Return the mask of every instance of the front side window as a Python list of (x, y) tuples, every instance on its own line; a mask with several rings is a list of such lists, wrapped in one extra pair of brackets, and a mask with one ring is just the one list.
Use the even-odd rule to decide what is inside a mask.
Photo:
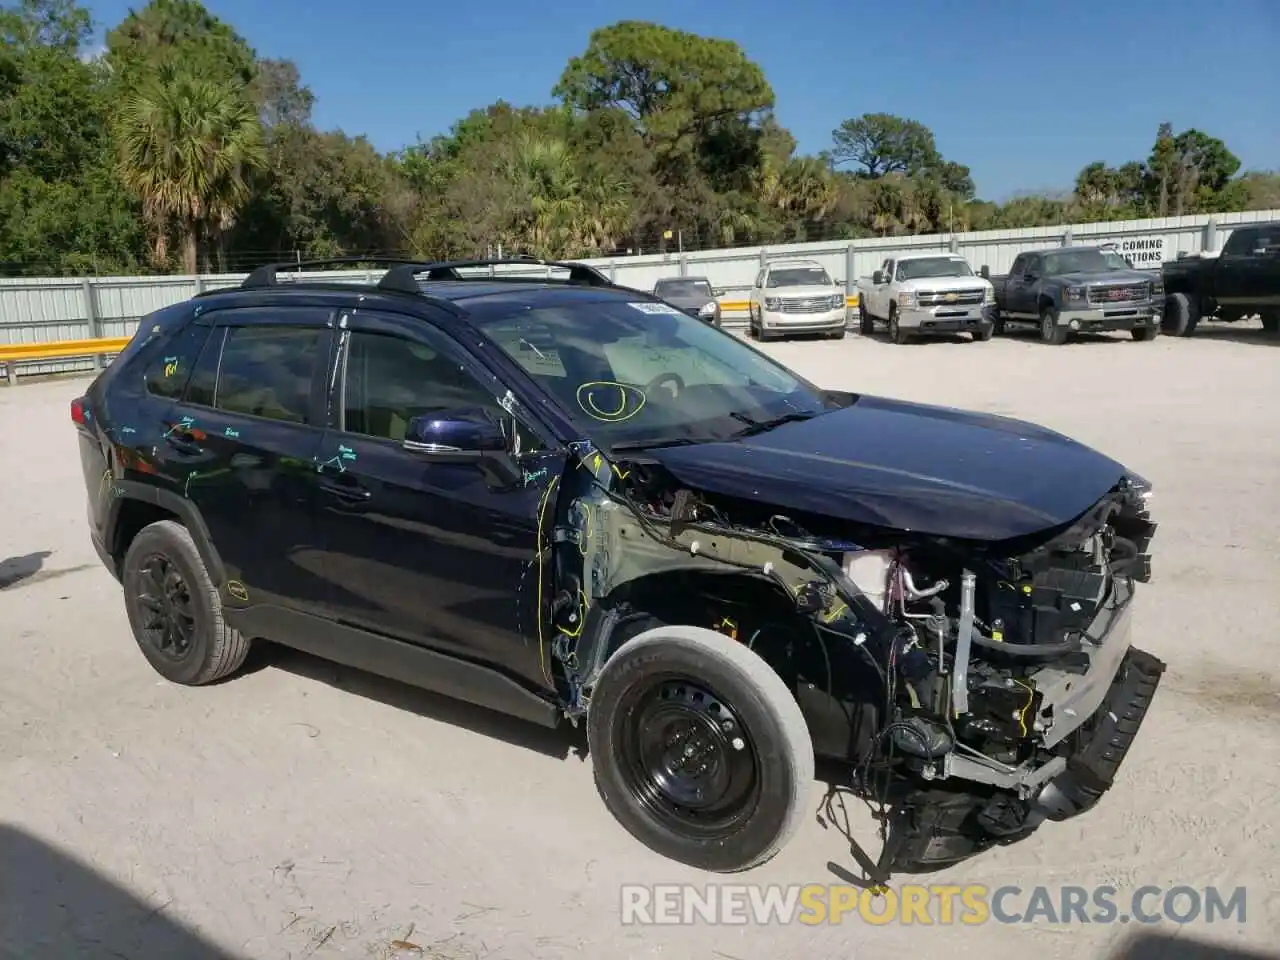
[(777, 288), (807, 286), (832, 286), (833, 282), (825, 269), (819, 266), (801, 266), (799, 267), (781, 267), (770, 270), (767, 282), (767, 288)]
[(312, 379), (316, 366), (323, 358), (322, 346), (327, 335), (326, 330), (284, 326), (248, 326), (228, 328), (222, 352), (213, 404), (219, 410), (305, 425), (309, 420)]
[(605, 445), (692, 440), (724, 439), (757, 422), (791, 414), (817, 414), (831, 407), (820, 390), (735, 338), (665, 304), (609, 299), (565, 304), (512, 314), (498, 311), (476, 318), (481, 330), (547, 391), (586, 435)]
[(539, 448), (534, 433), (516, 424), (500, 407), (491, 390), (486, 389), (459, 360), (442, 350), (415, 340), (388, 334), (355, 331), (351, 334), (346, 357), (342, 406), (344, 431), (365, 436), (404, 442), (412, 418), (451, 411), (485, 410), (506, 428), (518, 430), (519, 442), (512, 447), (527, 453)]

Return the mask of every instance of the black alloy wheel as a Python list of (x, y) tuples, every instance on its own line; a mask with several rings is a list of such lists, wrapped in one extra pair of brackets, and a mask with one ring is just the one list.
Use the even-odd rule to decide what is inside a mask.
[(165, 555), (153, 552), (143, 560), (137, 600), (140, 607), (141, 619), (139, 626), (140, 639), (158, 655), (171, 662), (178, 663), (185, 659), (193, 649), (196, 626), (196, 610), (190, 590), (177, 565)]

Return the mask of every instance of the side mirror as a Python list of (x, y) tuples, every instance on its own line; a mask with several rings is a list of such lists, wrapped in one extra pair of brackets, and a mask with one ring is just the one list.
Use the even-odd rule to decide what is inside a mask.
[(979, 273), (982, 278), (986, 279), (990, 279), (990, 270), (988, 265), (983, 265), (980, 269)]
[(506, 452), (508, 440), (499, 425), (485, 409), (446, 409), (432, 414), (411, 418), (402, 447), (408, 451), (442, 459), (473, 460), (488, 454)]
[(414, 417), (410, 420), (402, 446), (404, 450), (429, 461), (445, 463), (472, 463), (478, 466), (492, 486), (502, 488), (517, 484), (524, 476), (510, 453), (508, 438), (501, 425), (488, 410), (481, 408), (459, 408), (442, 410), (431, 414)]
[(873, 274), (872, 281), (874, 285), (879, 285), (884, 283), (884, 275), (882, 270), (877, 270)]

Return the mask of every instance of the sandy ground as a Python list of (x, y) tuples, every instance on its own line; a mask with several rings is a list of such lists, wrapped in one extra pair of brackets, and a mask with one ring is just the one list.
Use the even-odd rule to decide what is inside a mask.
[[(1280, 353), (1255, 330), (1207, 328), (1197, 339), (1138, 344), (1119, 338), (1052, 348), (1032, 342), (936, 343), (904, 348), (854, 335), (842, 343), (789, 342), (769, 349), (818, 383), (1016, 415), (1060, 429), (1115, 455), (1157, 483), (1156, 579), (1140, 595), (1134, 640), (1170, 662), (1165, 682), (1116, 787), (1093, 813), (931, 878), (944, 883), (1117, 885), (1122, 897), (1141, 885), (1248, 886), (1248, 922), (1157, 926), (1101, 925), (872, 926), (854, 918), (836, 926), (624, 927), (619, 923), (621, 883), (705, 883), (710, 877), (665, 861), (631, 840), (600, 804), (573, 735), (557, 736), (297, 655), (275, 652), (234, 682), (196, 691), (162, 683), (146, 664), (129, 634), (117, 584), (99, 567), (86, 536), (84, 490), (66, 406), (85, 381), (51, 381), (0, 391), (0, 955), (19, 957), (312, 957), (559, 958), (578, 954), (630, 958), (890, 958), (904, 954), (997, 960), (1137, 956), (1183, 960), (1280, 943), (1280, 843), (1275, 822), (1280, 794), (1280, 688), (1274, 643), (1280, 612)], [(814, 815), (779, 858), (744, 879), (762, 883), (836, 882), (830, 863), (856, 871), (845, 840)], [(864, 807), (847, 804), (856, 836), (875, 838)]]

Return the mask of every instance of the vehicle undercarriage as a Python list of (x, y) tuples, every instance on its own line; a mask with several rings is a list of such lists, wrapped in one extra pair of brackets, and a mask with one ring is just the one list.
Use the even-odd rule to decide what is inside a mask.
[(613, 461), (585, 442), (545, 492), (538, 525), (550, 556), (545, 585), (552, 637), (540, 637), (557, 660), (565, 714), (575, 722), (585, 715), (606, 660), (643, 625), (656, 622), (703, 625), (746, 645), (774, 668), (799, 701), (818, 757), (847, 762), (851, 786), (882, 810), (883, 849), (876, 870), (880, 884), (892, 873), (932, 871), (1032, 833), (1044, 820), (1063, 820), (1089, 809), (1110, 786), (1154, 694), (1165, 664), (1129, 644), (1129, 619), (1135, 584), (1150, 579), (1148, 547), (1156, 528), (1147, 510), (1148, 484), (1128, 475), (1083, 515), (1040, 534), (995, 542), (954, 539), (778, 510), (768, 504), (688, 489), (658, 462), (643, 456)]

